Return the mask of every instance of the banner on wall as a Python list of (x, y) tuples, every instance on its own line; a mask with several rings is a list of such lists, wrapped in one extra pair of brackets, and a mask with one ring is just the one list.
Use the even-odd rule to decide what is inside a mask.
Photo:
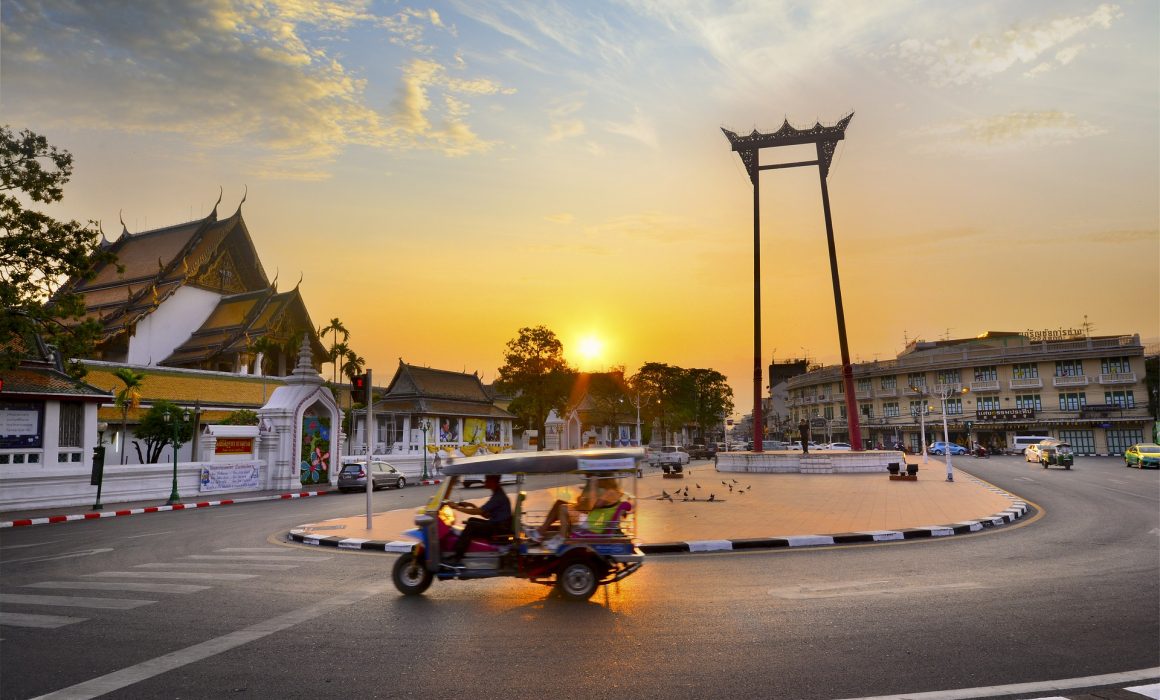
[(215, 450), (215, 454), (222, 455), (253, 454), (253, 438), (228, 438), (222, 437), (216, 439)]
[(200, 478), (200, 492), (218, 492), (252, 490), (260, 489), (261, 462), (257, 461), (245, 462), (208, 464), (202, 466)]
[(329, 466), (331, 450), (330, 429), (330, 418), (326, 416), (317, 416), (309, 411), (303, 415), (302, 443), (300, 461), (300, 480), (303, 485), (322, 483), (329, 481)]
[(455, 443), (459, 442), (459, 427), (457, 418), (449, 417), (439, 417), (439, 441), (442, 443)]
[(0, 448), (43, 448), (42, 430), (44, 406), (44, 402), (28, 402), (0, 401)]
[(502, 438), (502, 424), (499, 420), (493, 419), (488, 419), (486, 422), (486, 441), (490, 443), (499, 443)]
[(481, 444), (485, 442), (487, 428), (485, 419), (477, 418), (466, 418), (464, 421), (464, 442), (468, 444)]

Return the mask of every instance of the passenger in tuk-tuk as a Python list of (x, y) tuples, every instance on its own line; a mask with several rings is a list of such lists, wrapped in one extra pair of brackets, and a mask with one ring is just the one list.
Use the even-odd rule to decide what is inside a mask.
[(456, 543), (452, 560), (453, 564), (459, 562), (466, 552), (472, 539), (486, 539), (496, 535), (512, 534), (512, 507), (506, 494), (502, 488), (500, 475), (492, 474), (485, 477), (484, 485), (493, 492), (491, 496), (482, 506), (464, 502), (446, 503), (450, 507), (468, 515), (484, 517), (472, 517), (467, 520)]
[[(558, 500), (553, 504), (539, 530), (529, 529), (528, 534), (531, 539), (538, 539), (544, 536), (557, 534), (565, 538), (570, 536), (572, 528), (584, 525), (592, 513), (612, 509), (624, 499), (624, 493), (617, 478), (589, 478), (579, 497), (573, 502)], [(562, 512), (567, 512), (567, 517), (561, 517)]]

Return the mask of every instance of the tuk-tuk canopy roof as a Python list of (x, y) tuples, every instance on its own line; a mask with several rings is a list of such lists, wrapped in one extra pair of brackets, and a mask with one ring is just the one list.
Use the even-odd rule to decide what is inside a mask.
[(536, 474), (579, 472), (594, 472), (633, 471), (637, 468), (637, 462), (645, 458), (644, 448), (603, 448), (594, 449), (497, 454), (479, 457), (455, 459), (442, 465), (443, 474), (451, 475)]

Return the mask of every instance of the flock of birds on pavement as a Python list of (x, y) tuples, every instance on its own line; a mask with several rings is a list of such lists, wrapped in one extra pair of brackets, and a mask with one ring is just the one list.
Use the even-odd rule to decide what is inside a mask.
[[(703, 490), (699, 483), (694, 483), (695, 490), (690, 496), (690, 490), (687, 485), (682, 489), (677, 489), (672, 495), (663, 489), (657, 500), (666, 500), (672, 503), (676, 502), (674, 497), (680, 497), (682, 502), (698, 502), (698, 496)], [(720, 481), (721, 485), (726, 487), (729, 493), (743, 494), (749, 491), (753, 486), (749, 485), (743, 485), (734, 478), (729, 481)], [(717, 498), (715, 493), (710, 492), (707, 498), (703, 498), (701, 502), (724, 502), (724, 498)]]

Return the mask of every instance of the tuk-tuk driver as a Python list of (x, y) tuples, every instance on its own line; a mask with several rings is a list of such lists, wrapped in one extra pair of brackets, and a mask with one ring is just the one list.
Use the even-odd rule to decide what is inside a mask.
[(502, 488), (500, 475), (492, 474), (485, 477), (484, 485), (492, 491), (490, 498), (481, 507), (468, 503), (448, 503), (450, 507), (468, 515), (481, 517), (472, 517), (467, 520), (457, 541), (452, 559), (456, 563), (460, 561), (467, 550), (472, 539), (481, 538), (488, 538), (494, 535), (510, 534), (512, 530), (512, 509), (508, 497)]

